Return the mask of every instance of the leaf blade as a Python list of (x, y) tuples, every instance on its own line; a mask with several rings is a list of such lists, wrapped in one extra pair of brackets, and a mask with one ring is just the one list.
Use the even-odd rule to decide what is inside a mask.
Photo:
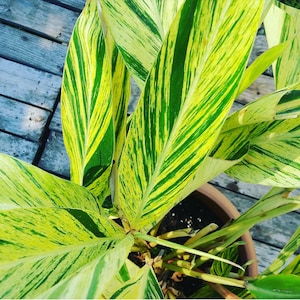
[[(176, 201), (183, 197), (182, 192), (186, 184), (193, 176), (196, 170), (209, 151), (234, 98), (234, 94), (247, 59), (256, 27), (253, 23), (253, 14), (258, 22), (261, 7), (256, 3), (244, 10), (234, 1), (219, 1), (216, 6), (188, 0), (179, 12), (172, 26), (153, 69), (149, 75), (144, 91), (132, 119), (120, 166), (120, 199), (119, 204), (133, 228), (138, 229), (158, 220)], [(249, 36), (236, 42), (237, 27), (233, 20), (239, 19), (243, 13), (243, 26), (251, 27), (253, 31), (247, 30)], [(215, 58), (219, 56), (225, 61), (232, 60), (232, 64), (229, 71), (224, 72), (224, 67), (220, 61), (216, 64)], [(225, 58), (220, 46), (223, 42), (230, 44), (232, 52)], [(238, 50), (232, 48), (232, 44), (236, 45), (245, 54), (233, 59), (233, 52)], [(201, 30), (197, 30), (196, 25), (201, 23), (206, 24)], [(249, 16), (244, 18), (244, 13), (249, 10)], [(250, 15), (252, 24), (249, 25)], [(191, 19), (192, 14), (196, 20)]]
[(64, 68), (61, 99), (62, 103), (62, 109), (63, 133), (66, 149), (70, 159), (71, 180), (80, 185), (89, 186), (93, 193), (97, 196), (108, 193), (108, 189), (107, 184), (110, 173), (114, 146), (114, 137), (112, 117), (111, 98), (111, 67), (109, 61), (109, 56), (105, 47), (100, 18), (98, 13), (96, 0), (90, 0), (86, 5), (75, 25), (69, 46)]

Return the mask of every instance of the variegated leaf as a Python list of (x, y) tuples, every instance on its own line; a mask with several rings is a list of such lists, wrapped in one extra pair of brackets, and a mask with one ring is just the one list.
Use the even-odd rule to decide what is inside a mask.
[(115, 244), (114, 247), (105, 252), (78, 272), (71, 277), (69, 277), (65, 280), (61, 281), (56, 285), (45, 293), (44, 293), (37, 298), (58, 299), (97, 299), (101, 298), (103, 292), (108, 286), (111, 287), (113, 277), (116, 275), (126, 259), (133, 243), (133, 238), (131, 235), (127, 235)]
[(289, 119), (263, 123), (249, 126), (249, 135), (250, 145), (248, 153), (242, 161), (227, 170), (226, 173), (231, 176), (247, 182), (260, 184), (264, 185), (295, 188), (300, 186), (300, 117)]
[(101, 296), (101, 298), (107, 299), (111, 299), (113, 294), (121, 288), (125, 283), (126, 282), (135, 277), (135, 275), (139, 272), (140, 268), (130, 260), (128, 258), (120, 269), (118, 273), (110, 280), (110, 285), (107, 286), (105, 290)]
[(115, 146), (114, 159), (115, 163), (117, 163), (123, 148), (126, 135), (127, 113), (127, 108), (130, 95), (130, 80), (129, 73), (126, 68), (122, 57), (116, 47), (113, 54), (112, 63), (113, 71), (112, 78), (112, 96), (113, 114), (115, 133)]
[(146, 265), (137, 272), (133, 278), (125, 282), (123, 286), (110, 297), (113, 299), (119, 298), (122, 299), (162, 299), (163, 295), (152, 268)]
[(296, 118), (300, 113), (300, 83), (290, 86), (262, 97), (244, 106), (244, 107), (230, 115), (226, 120), (222, 128), (222, 132), (225, 132), (241, 126), (264, 122), (271, 121), (278, 119)]
[(259, 126), (261, 131), (263, 124), (268, 125), (266, 122), (278, 119), (293, 118), (297, 117), (300, 112), (300, 92), (292, 89), (299, 88), (299, 84), (298, 84), (265, 96), (250, 103), (234, 113), (226, 119), (221, 133), (216, 141), (213, 149), (210, 154), (211, 157), (220, 159), (233, 160), (237, 163), (245, 157), (250, 148), (251, 140), (250, 130), (256, 126)]
[(267, 40), (270, 47), (279, 44), (288, 40), (293, 39), (292, 43), (287, 48), (284, 52), (273, 65), (273, 68), (276, 86), (278, 89), (294, 83), (300, 82), (300, 61), (299, 57), (300, 49), (300, 10), (274, 0), (274, 3), (271, 7), (264, 21), (264, 25), (266, 32)]
[[(211, 148), (216, 138), (233, 101), (251, 48), (263, 4), (256, 1), (248, 1), (242, 4), (238, 1), (220, 0), (215, 2), (195, 1), (186, 1), (174, 21), (153, 68), (150, 73), (136, 110), (132, 118), (127, 140), (121, 159), (120, 168), (120, 197), (118, 203), (132, 228), (139, 229), (156, 222), (174, 205), (183, 197), (182, 193), (187, 185), (192, 179)], [(243, 28), (247, 29), (243, 35), (239, 34)]]
[(31, 208), (8, 209), (0, 211), (0, 219), (1, 227), (0, 238), (1, 242), (0, 249), (0, 298), (35, 298), (55, 285), (60, 281), (75, 275), (82, 268), (104, 254), (110, 249), (116, 247), (120, 240), (124, 239), (125, 233), (113, 222), (102, 217), (97, 213), (87, 212), (78, 209), (29, 207)]
[(192, 180), (187, 185), (182, 193), (182, 200), (190, 193), (211, 180), (222, 173), (226, 170), (234, 165), (239, 162), (242, 158), (242, 156), (238, 159), (231, 160), (228, 156), (226, 159), (221, 159), (207, 156), (204, 160), (200, 167), (195, 174)]
[(98, 0), (101, 5), (103, 15), (108, 28), (112, 34), (127, 64), (128, 68), (132, 74), (137, 84), (142, 88), (157, 55), (162, 43), (163, 30), (159, 14), (158, 13), (156, 0), (143, 1)]
[(160, 17), (160, 21), (162, 25), (163, 31), (162, 37), (165, 37), (168, 32), (171, 25), (177, 13), (183, 4), (186, 0), (171, 0), (173, 1), (165, 0), (156, 0), (157, 4), (156, 2), (157, 7)]
[(102, 9), (105, 21), (115, 40), (133, 77), (140, 88), (143, 88), (146, 80), (161, 47), (164, 38), (177, 12), (185, 0), (149, 0), (145, 1), (107, 0), (98, 0), (101, 4)]
[(56, 207), (82, 210), (87, 211), (100, 212), (97, 201), (89, 191), (78, 185), (62, 179), (48, 173), (36, 167), (4, 154), (0, 154), (0, 163), (1, 167), (0, 172), (0, 189), (1, 193), (0, 204), (0, 208), (2, 211), (23, 208), (43, 208), (54, 208)]
[(67, 151), (70, 158), (71, 168), (71, 180), (76, 183), (86, 186), (97, 196), (102, 200), (108, 193), (108, 186), (114, 147), (114, 137), (111, 100), (111, 85), (112, 73), (110, 57), (105, 46), (96, 0), (89, 0), (77, 21), (75, 25), (69, 46), (65, 64), (62, 87), (62, 115), (64, 140)]

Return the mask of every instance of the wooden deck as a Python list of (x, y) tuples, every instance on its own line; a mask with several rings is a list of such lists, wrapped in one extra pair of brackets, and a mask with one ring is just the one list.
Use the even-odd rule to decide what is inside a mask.
[[(0, 0), (0, 140), (0, 151), (19, 158), (64, 178), (69, 178), (69, 161), (64, 148), (61, 129), (59, 97), (63, 65), (68, 43), (75, 21), (84, 5), (85, 0)], [(258, 225), (252, 231), (256, 244), (260, 271), (271, 261), (299, 225), (300, 217), (298, 211)], [(262, 187), (249, 185), (232, 179), (225, 175), (221, 175), (211, 182), (236, 204), (239, 210), (243, 211), (253, 203), (269, 189)], [(235, 104), (236, 108), (274, 89), (271, 72), (269, 69), (254, 85), (241, 95)], [(253, 52), (253, 58), (262, 52), (267, 46), (263, 35), (258, 35), (256, 46)]]

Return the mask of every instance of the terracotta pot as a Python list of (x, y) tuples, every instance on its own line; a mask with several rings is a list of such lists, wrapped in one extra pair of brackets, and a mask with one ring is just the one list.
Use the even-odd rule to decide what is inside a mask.
[[(223, 194), (210, 184), (206, 184), (196, 190), (202, 195), (198, 198), (210, 209), (225, 223), (231, 219), (236, 219), (240, 214), (234, 205)], [(255, 261), (251, 265), (247, 267), (247, 272), (246, 272), (248, 276), (258, 276), (258, 266), (256, 262), (256, 253), (254, 243), (250, 234), (250, 232), (246, 232), (242, 237), (242, 240), (246, 243), (245, 246), (241, 247), (240, 256), (241, 261), (246, 262), (250, 260)]]

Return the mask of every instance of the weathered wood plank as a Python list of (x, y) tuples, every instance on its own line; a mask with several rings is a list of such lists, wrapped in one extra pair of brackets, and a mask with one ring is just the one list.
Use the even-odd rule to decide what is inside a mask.
[(64, 7), (69, 7), (75, 9), (77, 11), (81, 11), (83, 8), (85, 4), (85, 0), (45, 0), (48, 2), (53, 3), (58, 5), (62, 5)]
[(52, 119), (50, 123), (49, 128), (51, 130), (56, 131), (61, 133), (62, 131), (61, 114), (61, 106), (60, 102), (59, 102), (52, 117)]
[(15, 1), (0, 0), (0, 20), (15, 25), (20, 25), (30, 30), (50, 37), (59, 41), (67, 43), (69, 41), (73, 27), (78, 17), (79, 13), (40, 0), (13, 0)]
[(260, 198), (270, 190), (270, 187), (260, 185), (256, 185), (243, 182), (235, 179), (223, 173), (211, 180), (211, 183), (215, 185), (219, 186), (231, 191), (247, 196), (258, 199)]
[(18, 137), (5, 133), (0, 131), (0, 152), (9, 155), (13, 156), (22, 160), (29, 163), (32, 163), (34, 159), (36, 153), (38, 149), (38, 144)]
[(280, 250), (279, 248), (268, 245), (259, 241), (254, 240), (257, 258), (258, 267), (259, 273), (263, 272), (274, 260), (277, 256), (279, 254)]
[(0, 23), (0, 56), (10, 60), (48, 72), (58, 75), (62, 74), (64, 61), (67, 49), (67, 45), (60, 44), (23, 31)]
[(41, 135), (43, 131), (50, 113), (50, 112), (33, 106), (4, 97), (0, 95), (0, 130), (21, 136), (32, 141), (39, 141)]
[(0, 94), (16, 99), (50, 110), (52, 110), (61, 85), (61, 77), (48, 73), (7, 60), (0, 58)]
[(41, 168), (45, 170), (60, 176), (67, 178), (69, 178), (69, 159), (67, 155), (66, 151), (64, 147), (62, 134), (58, 132), (51, 131), (46, 143), (45, 148), (38, 165)]

